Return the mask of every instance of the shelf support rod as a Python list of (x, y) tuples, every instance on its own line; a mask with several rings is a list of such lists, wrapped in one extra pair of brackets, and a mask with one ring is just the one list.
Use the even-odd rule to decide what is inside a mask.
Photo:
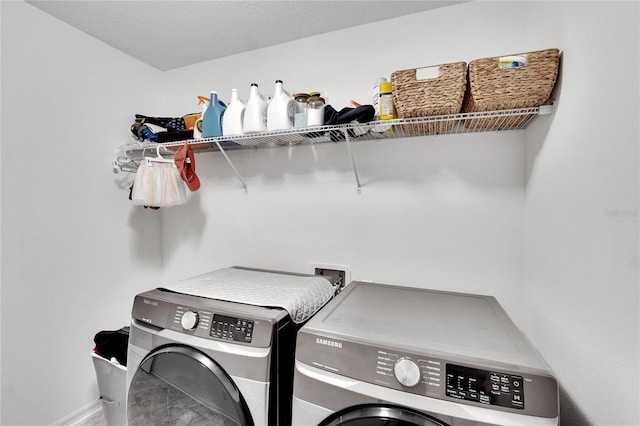
[(248, 189), (246, 184), (245, 182), (230, 159), (229, 158), (225, 151), (222, 147), (217, 139), (214, 141), (218, 148), (225, 158), (228, 163), (231, 167), (235, 173), (237, 177), (244, 189), (246, 195), (248, 193)]
[(345, 136), (347, 147), (348, 152), (351, 159), (353, 169), (357, 185), (357, 194), (361, 194), (361, 183), (359, 177), (355, 160), (351, 147), (350, 137), (348, 131), (348, 127), (347, 129), (346, 127), (342, 129)]

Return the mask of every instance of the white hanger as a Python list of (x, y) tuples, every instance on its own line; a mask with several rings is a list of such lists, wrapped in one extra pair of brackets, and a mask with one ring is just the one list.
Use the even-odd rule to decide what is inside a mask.
[(164, 148), (167, 149), (162, 145), (158, 144), (156, 150), (157, 157), (144, 157), (144, 158), (147, 163), (147, 165), (150, 165), (150, 163), (174, 163), (174, 159), (166, 159), (161, 156), (160, 152), (160, 148)]

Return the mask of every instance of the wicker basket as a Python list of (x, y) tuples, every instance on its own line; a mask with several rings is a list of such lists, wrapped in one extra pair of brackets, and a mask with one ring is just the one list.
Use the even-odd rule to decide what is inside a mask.
[[(391, 79), (393, 90), (393, 99), (398, 118), (426, 117), (455, 114), (460, 112), (464, 97), (466, 86), (466, 62), (461, 62), (396, 71), (391, 74)], [(408, 124), (402, 126), (406, 134), (438, 134), (449, 133), (457, 123), (451, 120), (443, 121), (430, 122), (426, 124)], [(428, 78), (420, 78), (425, 71), (438, 74)]]
[[(469, 63), (467, 89), (462, 110), (464, 112), (499, 111), (499, 110), (537, 107), (543, 104), (548, 100), (556, 82), (558, 70), (560, 53), (558, 49), (549, 49), (517, 54), (508, 56), (526, 56), (526, 65), (514, 68), (499, 68), (499, 57), (486, 58), (474, 60)], [(466, 122), (465, 126), (469, 127), (472, 123), (474, 130), (497, 130), (518, 128), (532, 117), (526, 115), (517, 120), (506, 123), (496, 119), (476, 120)]]

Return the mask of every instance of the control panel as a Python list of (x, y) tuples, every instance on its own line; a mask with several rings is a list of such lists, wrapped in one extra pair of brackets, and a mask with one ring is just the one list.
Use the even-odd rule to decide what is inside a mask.
[(500, 372), (477, 369), (451, 364), (446, 365), (446, 395), (450, 397), (492, 405), (524, 410), (524, 380), (522, 376)]
[(304, 364), (324, 370), (330, 373), (420, 396), (504, 411), (516, 412), (526, 415), (538, 415), (552, 418), (558, 416), (557, 393), (557, 383), (553, 376), (531, 372), (517, 372), (506, 369), (495, 369), (477, 364), (466, 364), (461, 361), (443, 358), (435, 354), (411, 352), (341, 339), (340, 336), (306, 333), (304, 328), (298, 334), (296, 359)]
[(253, 333), (254, 321), (250, 320), (233, 317), (214, 314), (210, 332), (210, 336), (226, 340), (229, 340), (239, 342), (251, 343)]
[(137, 296), (135, 300), (132, 314), (133, 318), (148, 324), (199, 337), (232, 342), (249, 344), (264, 347), (269, 346), (271, 322), (225, 314), (221, 314), (193, 305), (176, 304), (148, 297)]
[(251, 343), (253, 335), (254, 321), (245, 318), (241, 318), (217, 314), (184, 306), (176, 306), (172, 329), (183, 331), (191, 331), (198, 335), (205, 333), (196, 333), (195, 332), (200, 330), (206, 331), (206, 335), (213, 338), (236, 342)]

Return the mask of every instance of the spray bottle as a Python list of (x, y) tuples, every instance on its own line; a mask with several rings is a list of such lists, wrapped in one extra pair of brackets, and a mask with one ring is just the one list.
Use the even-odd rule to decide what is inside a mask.
[(202, 111), (200, 117), (196, 120), (193, 131), (193, 138), (198, 139), (202, 138), (202, 117), (208, 106), (210, 99), (204, 96), (198, 96), (198, 105), (202, 105)]

